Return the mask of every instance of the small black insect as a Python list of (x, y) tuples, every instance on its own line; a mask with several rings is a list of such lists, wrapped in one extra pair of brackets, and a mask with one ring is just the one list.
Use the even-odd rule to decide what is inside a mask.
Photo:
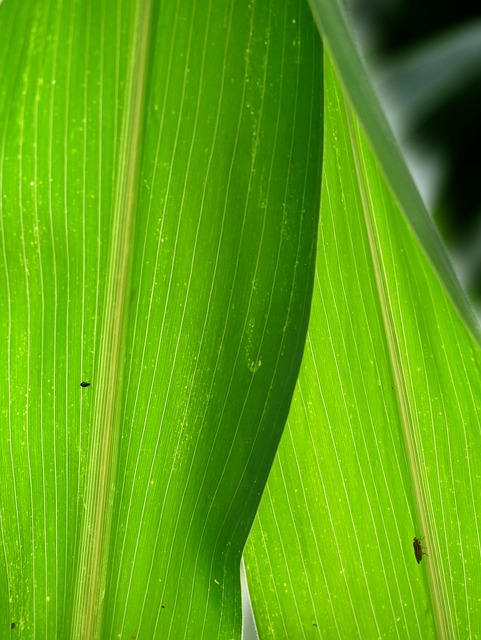
[(427, 555), (424, 551), (425, 547), (421, 546), (421, 541), (423, 538), (418, 539), (417, 537), (414, 537), (413, 542), (413, 546), (416, 559), (418, 564), (421, 562), (423, 555)]
[(14, 629), (16, 625), (15, 621), (14, 623), (13, 621), (11, 624), (11, 629)]
[(83, 381), (80, 384), (81, 387), (89, 387), (91, 383)]

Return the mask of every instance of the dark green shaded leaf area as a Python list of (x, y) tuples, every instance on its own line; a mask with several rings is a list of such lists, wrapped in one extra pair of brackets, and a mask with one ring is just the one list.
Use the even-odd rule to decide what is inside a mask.
[(312, 293), (318, 223), (322, 138), (322, 64), (320, 40), (305, 1), (211, 2), (5, 0), (0, 6), (0, 371), (2, 386), (0, 397), (0, 638), (236, 638), (241, 630), (239, 563), (286, 419), (303, 352)]

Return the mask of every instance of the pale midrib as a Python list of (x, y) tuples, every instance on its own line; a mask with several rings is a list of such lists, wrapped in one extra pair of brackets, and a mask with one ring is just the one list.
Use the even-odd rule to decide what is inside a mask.
[(101, 637), (103, 601), (104, 597), (113, 501), (113, 480), (115, 476), (120, 426), (118, 411), (119, 382), (122, 378), (123, 354), (127, 312), (127, 300), (131, 263), (131, 250), (133, 242), (134, 217), (140, 162), (140, 145), (151, 15), (151, 0), (139, 2), (132, 50), (134, 59), (130, 67), (129, 90), (127, 97), (126, 116), (122, 130), (120, 159), (116, 184), (116, 192), (113, 237), (107, 279), (107, 298), (102, 331), (101, 352), (99, 358), (99, 368), (95, 383), (97, 397), (93, 415), (94, 432), (92, 436), (89, 457), (88, 481), (80, 549), (72, 627), (74, 637), (89, 640)]
[[(362, 153), (358, 146), (351, 113), (347, 109), (347, 116), (356, 171), (364, 216), (377, 288), (391, 366), (394, 378), (399, 410), (410, 468), (413, 470), (412, 477), (418, 513), (423, 533), (428, 534), (430, 529), (430, 519), (427, 506), (423, 497), (424, 493), (420, 481), (420, 477), (416, 470), (419, 466), (417, 460), (410, 403), (403, 370), (400, 343), (389, 299), (382, 261), (382, 257), (369, 202), (360, 157)], [(443, 597), (442, 580), (431, 564), (428, 574), (431, 585), (431, 592), (434, 602), (434, 611), (437, 630), (441, 639), (450, 637), (446, 603)]]

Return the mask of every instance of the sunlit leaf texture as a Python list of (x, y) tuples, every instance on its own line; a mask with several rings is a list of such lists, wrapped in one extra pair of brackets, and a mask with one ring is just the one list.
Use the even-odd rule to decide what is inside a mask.
[(239, 564), (242, 552), (286, 418), (304, 347), (313, 283), (318, 222), (322, 140), (322, 72), (320, 39), (305, 0), (253, 2), (187, 2), (151, 0), (5, 0), (0, 6), (0, 480), (0, 637), (49, 638), (235, 638), (241, 631)]
[[(395, 197), (334, 68), (328, 55), (325, 70), (325, 146), (318, 248), (312, 309), (304, 357), (286, 428), (247, 548), (246, 565), (260, 638), (474, 638), (479, 631), (481, 616), (481, 536), (479, 526), (481, 503), (481, 350), (447, 292), (450, 288), (439, 278)], [(415, 536), (423, 548), (416, 552)]]

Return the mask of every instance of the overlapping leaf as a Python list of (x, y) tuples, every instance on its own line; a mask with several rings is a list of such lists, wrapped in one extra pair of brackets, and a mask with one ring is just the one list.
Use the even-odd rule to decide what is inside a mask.
[[(305, 355), (285, 432), (248, 547), (247, 568), (260, 637), (411, 637), (472, 637), (480, 619), (479, 594), (481, 589), (479, 528), (481, 431), (479, 414), (481, 350), (463, 321), (471, 322), (469, 308), (456, 309), (450, 296), (456, 281), (440, 280), (400, 206), (330, 62), (326, 70), (326, 133), (318, 251), (313, 303)], [(417, 563), (413, 548), (413, 536), (422, 537), (428, 556)], [(429, 222), (420, 222), (416, 229), (429, 229)]]
[(239, 559), (285, 420), (303, 349), (311, 297), (319, 197), (322, 96), (319, 38), (305, 2), (229, 3), (132, 2), (121, 0), (16, 3), (7, 1), (0, 6), (0, 241), (2, 302), (0, 316), (2, 351), (0, 529), (2, 545), (0, 580), (0, 636), (10, 632), (27, 637), (176, 637), (233, 637), (241, 632)]

